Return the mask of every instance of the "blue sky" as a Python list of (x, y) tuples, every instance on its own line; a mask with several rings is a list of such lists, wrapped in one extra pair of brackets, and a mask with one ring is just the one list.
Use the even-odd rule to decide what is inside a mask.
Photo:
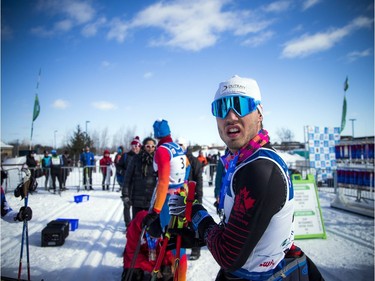
[[(173, 137), (182, 136), (194, 144), (222, 144), (217, 131), (215, 118), (211, 115), (210, 106), (219, 83), (236, 74), (256, 79), (260, 87), (265, 114), (264, 125), (271, 135), (271, 141), (278, 141), (278, 130), (291, 129), (296, 141), (304, 141), (304, 125), (340, 127), (345, 77), (349, 77), (349, 88), (347, 92), (347, 123), (342, 135), (352, 135), (352, 122), (348, 119), (354, 119), (355, 137), (374, 135), (374, 1), (283, 0), (277, 1), (220, 0), (162, 1), (84, 1), (56, 0), (28, 1), (1, 0), (1, 138), (4, 142), (29, 140), (35, 94), (38, 93), (41, 109), (40, 114), (34, 123), (33, 143), (53, 145), (55, 130), (59, 147), (79, 124), (84, 131), (87, 122), (88, 133), (106, 131), (113, 136), (129, 129), (142, 138), (152, 133), (152, 123), (160, 117), (169, 121)], [(42, 72), (37, 90), (39, 68)]]

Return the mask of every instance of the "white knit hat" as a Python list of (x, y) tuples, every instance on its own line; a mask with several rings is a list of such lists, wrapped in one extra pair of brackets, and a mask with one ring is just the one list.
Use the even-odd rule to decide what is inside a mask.
[[(219, 87), (215, 94), (214, 101), (221, 98), (228, 96), (247, 96), (252, 98), (256, 101), (261, 102), (261, 95), (259, 87), (255, 79), (249, 78), (244, 78), (237, 76), (239, 75), (235, 75), (228, 80), (219, 84)], [(257, 107), (261, 115), (263, 115), (263, 107), (259, 103)]]
[(220, 99), (222, 97), (238, 95), (251, 97), (256, 101), (261, 102), (261, 97), (260, 90), (257, 83), (254, 79), (248, 78), (243, 78), (236, 75), (228, 80), (219, 84), (219, 87), (215, 95), (214, 100)]

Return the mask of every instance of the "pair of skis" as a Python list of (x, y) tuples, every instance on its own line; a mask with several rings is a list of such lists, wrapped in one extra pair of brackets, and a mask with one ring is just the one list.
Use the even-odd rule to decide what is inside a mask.
[[(28, 222), (25, 217), (23, 224), (23, 228), (21, 244), (20, 257), (18, 273), (18, 280), (21, 280), (22, 265), (23, 255), (24, 244), (26, 241), (26, 247), (27, 269), (27, 273), (28, 279), (26, 280), (30, 281), (30, 266), (29, 247), (29, 243), (28, 226)], [(25, 197), (24, 198), (24, 204), (25, 210), (28, 206), (28, 200), (29, 186), (31, 182), (30, 177), (31, 173), (28, 169), (24, 169), (25, 174), (26, 174), (22, 181), (23, 181), (23, 193)]]
[[(183, 228), (187, 222), (191, 222), (192, 205), (194, 201), (195, 195), (195, 190), (196, 182), (190, 181), (188, 184), (188, 193), (186, 201), (185, 218), (182, 222), (178, 216), (171, 216), (163, 242), (157, 258), (156, 263), (153, 270), (152, 275), (151, 281), (156, 281), (158, 277), (163, 259), (164, 259), (169, 240), (171, 237), (171, 229), (179, 228)], [(131, 281), (136, 260), (141, 246), (141, 242), (145, 233), (147, 226), (144, 226), (139, 237), (135, 252), (132, 259), (131, 265), (129, 269), (126, 274), (125, 281)], [(174, 280), (178, 281), (178, 270), (180, 262), (181, 236), (177, 233), (176, 242), (176, 253), (173, 267), (174, 275)]]

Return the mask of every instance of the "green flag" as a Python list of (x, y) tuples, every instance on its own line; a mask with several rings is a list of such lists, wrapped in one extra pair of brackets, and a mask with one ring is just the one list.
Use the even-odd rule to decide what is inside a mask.
[(344, 91), (346, 92), (348, 89), (349, 87), (348, 78), (347, 76), (344, 84)]
[(344, 84), (344, 97), (342, 113), (341, 126), (341, 133), (344, 129), (346, 124), (346, 119), (347, 105), (346, 96), (346, 92), (348, 89), (349, 88), (348, 77), (346, 77)]
[(343, 109), (342, 112), (341, 128), (341, 132), (343, 131), (346, 124), (346, 115), (347, 107), (346, 96), (344, 95)]
[(33, 123), (36, 120), (39, 115), (40, 111), (40, 106), (38, 96), (36, 93), (34, 105), (33, 116)]

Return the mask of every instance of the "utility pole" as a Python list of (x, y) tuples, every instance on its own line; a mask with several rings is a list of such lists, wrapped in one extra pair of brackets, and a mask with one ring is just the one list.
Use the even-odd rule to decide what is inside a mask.
[(348, 120), (352, 121), (352, 137), (354, 140), (354, 121), (356, 121), (356, 119), (350, 119)]
[(54, 148), (56, 149), (57, 148), (56, 145), (56, 133), (59, 131), (55, 130), (54, 133)]
[(86, 137), (88, 137), (87, 124), (91, 122), (90, 121), (86, 121), (86, 128), (85, 129)]

